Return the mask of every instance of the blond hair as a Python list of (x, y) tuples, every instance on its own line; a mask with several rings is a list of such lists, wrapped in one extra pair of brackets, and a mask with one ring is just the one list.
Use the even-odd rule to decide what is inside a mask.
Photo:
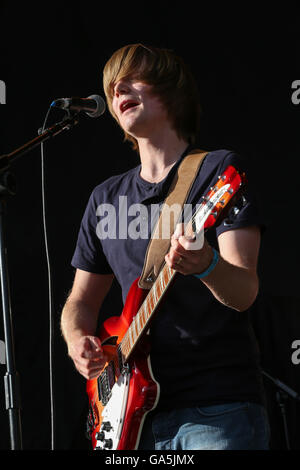
[[(117, 117), (114, 112), (112, 106), (114, 84), (120, 80), (132, 76), (153, 86), (153, 93), (159, 97), (166, 109), (170, 120), (178, 136), (191, 143), (194, 141), (198, 131), (200, 112), (199, 96), (197, 86), (195, 80), (187, 66), (182, 59), (169, 50), (146, 46), (142, 44), (131, 44), (121, 48), (115, 52), (107, 62), (103, 71), (103, 86), (107, 101), (108, 107), (113, 117), (118, 121)], [(125, 135), (125, 140), (131, 141), (135, 150), (138, 148), (136, 139), (124, 131)]]

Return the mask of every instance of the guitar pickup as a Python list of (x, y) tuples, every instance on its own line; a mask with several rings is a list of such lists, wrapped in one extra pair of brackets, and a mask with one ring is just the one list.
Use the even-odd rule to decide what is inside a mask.
[(108, 365), (103, 371), (97, 380), (99, 401), (101, 401), (104, 407), (107, 404), (111, 396), (111, 391), (113, 386), (115, 382), (115, 373), (114, 364), (112, 360)]

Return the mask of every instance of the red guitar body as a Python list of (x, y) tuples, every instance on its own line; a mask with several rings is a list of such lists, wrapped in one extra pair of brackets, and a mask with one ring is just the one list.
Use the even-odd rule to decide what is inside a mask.
[[(90, 404), (89, 419), (90, 435), (94, 449), (104, 447), (97, 447), (97, 441), (107, 449), (136, 449), (138, 445), (141, 431), (146, 414), (157, 405), (159, 394), (159, 386), (152, 376), (149, 360), (149, 346), (146, 334), (144, 335), (137, 345), (128, 362), (129, 370), (129, 376), (128, 393), (119, 425), (119, 432), (115, 429), (105, 433), (109, 426), (102, 416), (104, 407), (100, 400), (98, 378), (87, 381), (87, 392)], [(116, 384), (122, 373), (118, 360), (117, 348), (122, 340), (146, 296), (149, 292), (138, 287), (138, 278), (130, 288), (121, 316), (111, 317), (103, 323), (99, 336), (104, 351), (108, 358), (108, 363), (114, 360), (115, 368), (115, 380)], [(122, 408), (121, 402), (118, 407)]]

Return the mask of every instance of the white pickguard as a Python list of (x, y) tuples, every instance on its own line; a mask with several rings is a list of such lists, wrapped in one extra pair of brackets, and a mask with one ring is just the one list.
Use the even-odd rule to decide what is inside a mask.
[[(116, 450), (119, 442), (122, 430), (126, 408), (128, 395), (130, 374), (126, 373), (120, 375), (117, 382), (114, 385), (111, 392), (111, 396), (107, 404), (102, 411), (102, 422), (110, 422), (111, 428), (109, 431), (103, 431), (105, 440), (111, 439), (113, 443), (109, 450)], [(95, 449), (105, 449), (105, 441), (103, 440), (98, 440)], [(102, 430), (100, 427), (100, 433)]]
[[(117, 450), (118, 445), (121, 437), (124, 421), (128, 397), (130, 377), (130, 373), (126, 372), (125, 374), (121, 374), (112, 389), (111, 396), (106, 406), (104, 407), (101, 415), (102, 419), (101, 423), (110, 422), (111, 428), (109, 431), (104, 431), (104, 440), (97, 440), (95, 450), (106, 450), (105, 445), (105, 440), (112, 439), (112, 445), (108, 450)], [(157, 393), (155, 401), (152, 408), (145, 413), (144, 414), (141, 420), (136, 441), (135, 449), (139, 448), (138, 447), (144, 422), (147, 414), (155, 408), (159, 400), (160, 390), (159, 384), (154, 378), (151, 365), (150, 354), (147, 359), (148, 369), (152, 379), (156, 383), (157, 389)], [(100, 427), (100, 433), (102, 430)]]

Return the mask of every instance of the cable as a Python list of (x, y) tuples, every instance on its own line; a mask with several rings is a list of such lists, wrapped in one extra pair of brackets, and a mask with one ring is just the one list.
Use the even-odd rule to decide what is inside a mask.
[[(49, 369), (50, 391), (50, 404), (51, 426), (51, 450), (55, 450), (55, 412), (54, 389), (53, 359), (53, 347), (54, 329), (53, 306), (52, 272), (49, 254), (48, 241), (46, 217), (46, 208), (45, 185), (45, 177), (44, 154), (44, 145), (42, 141), (41, 146), (41, 165), (42, 209), (43, 227), (46, 259), (47, 263), (48, 281), (49, 316)], [(51, 111), (51, 106), (47, 111), (41, 132), (44, 132), (50, 111)]]

